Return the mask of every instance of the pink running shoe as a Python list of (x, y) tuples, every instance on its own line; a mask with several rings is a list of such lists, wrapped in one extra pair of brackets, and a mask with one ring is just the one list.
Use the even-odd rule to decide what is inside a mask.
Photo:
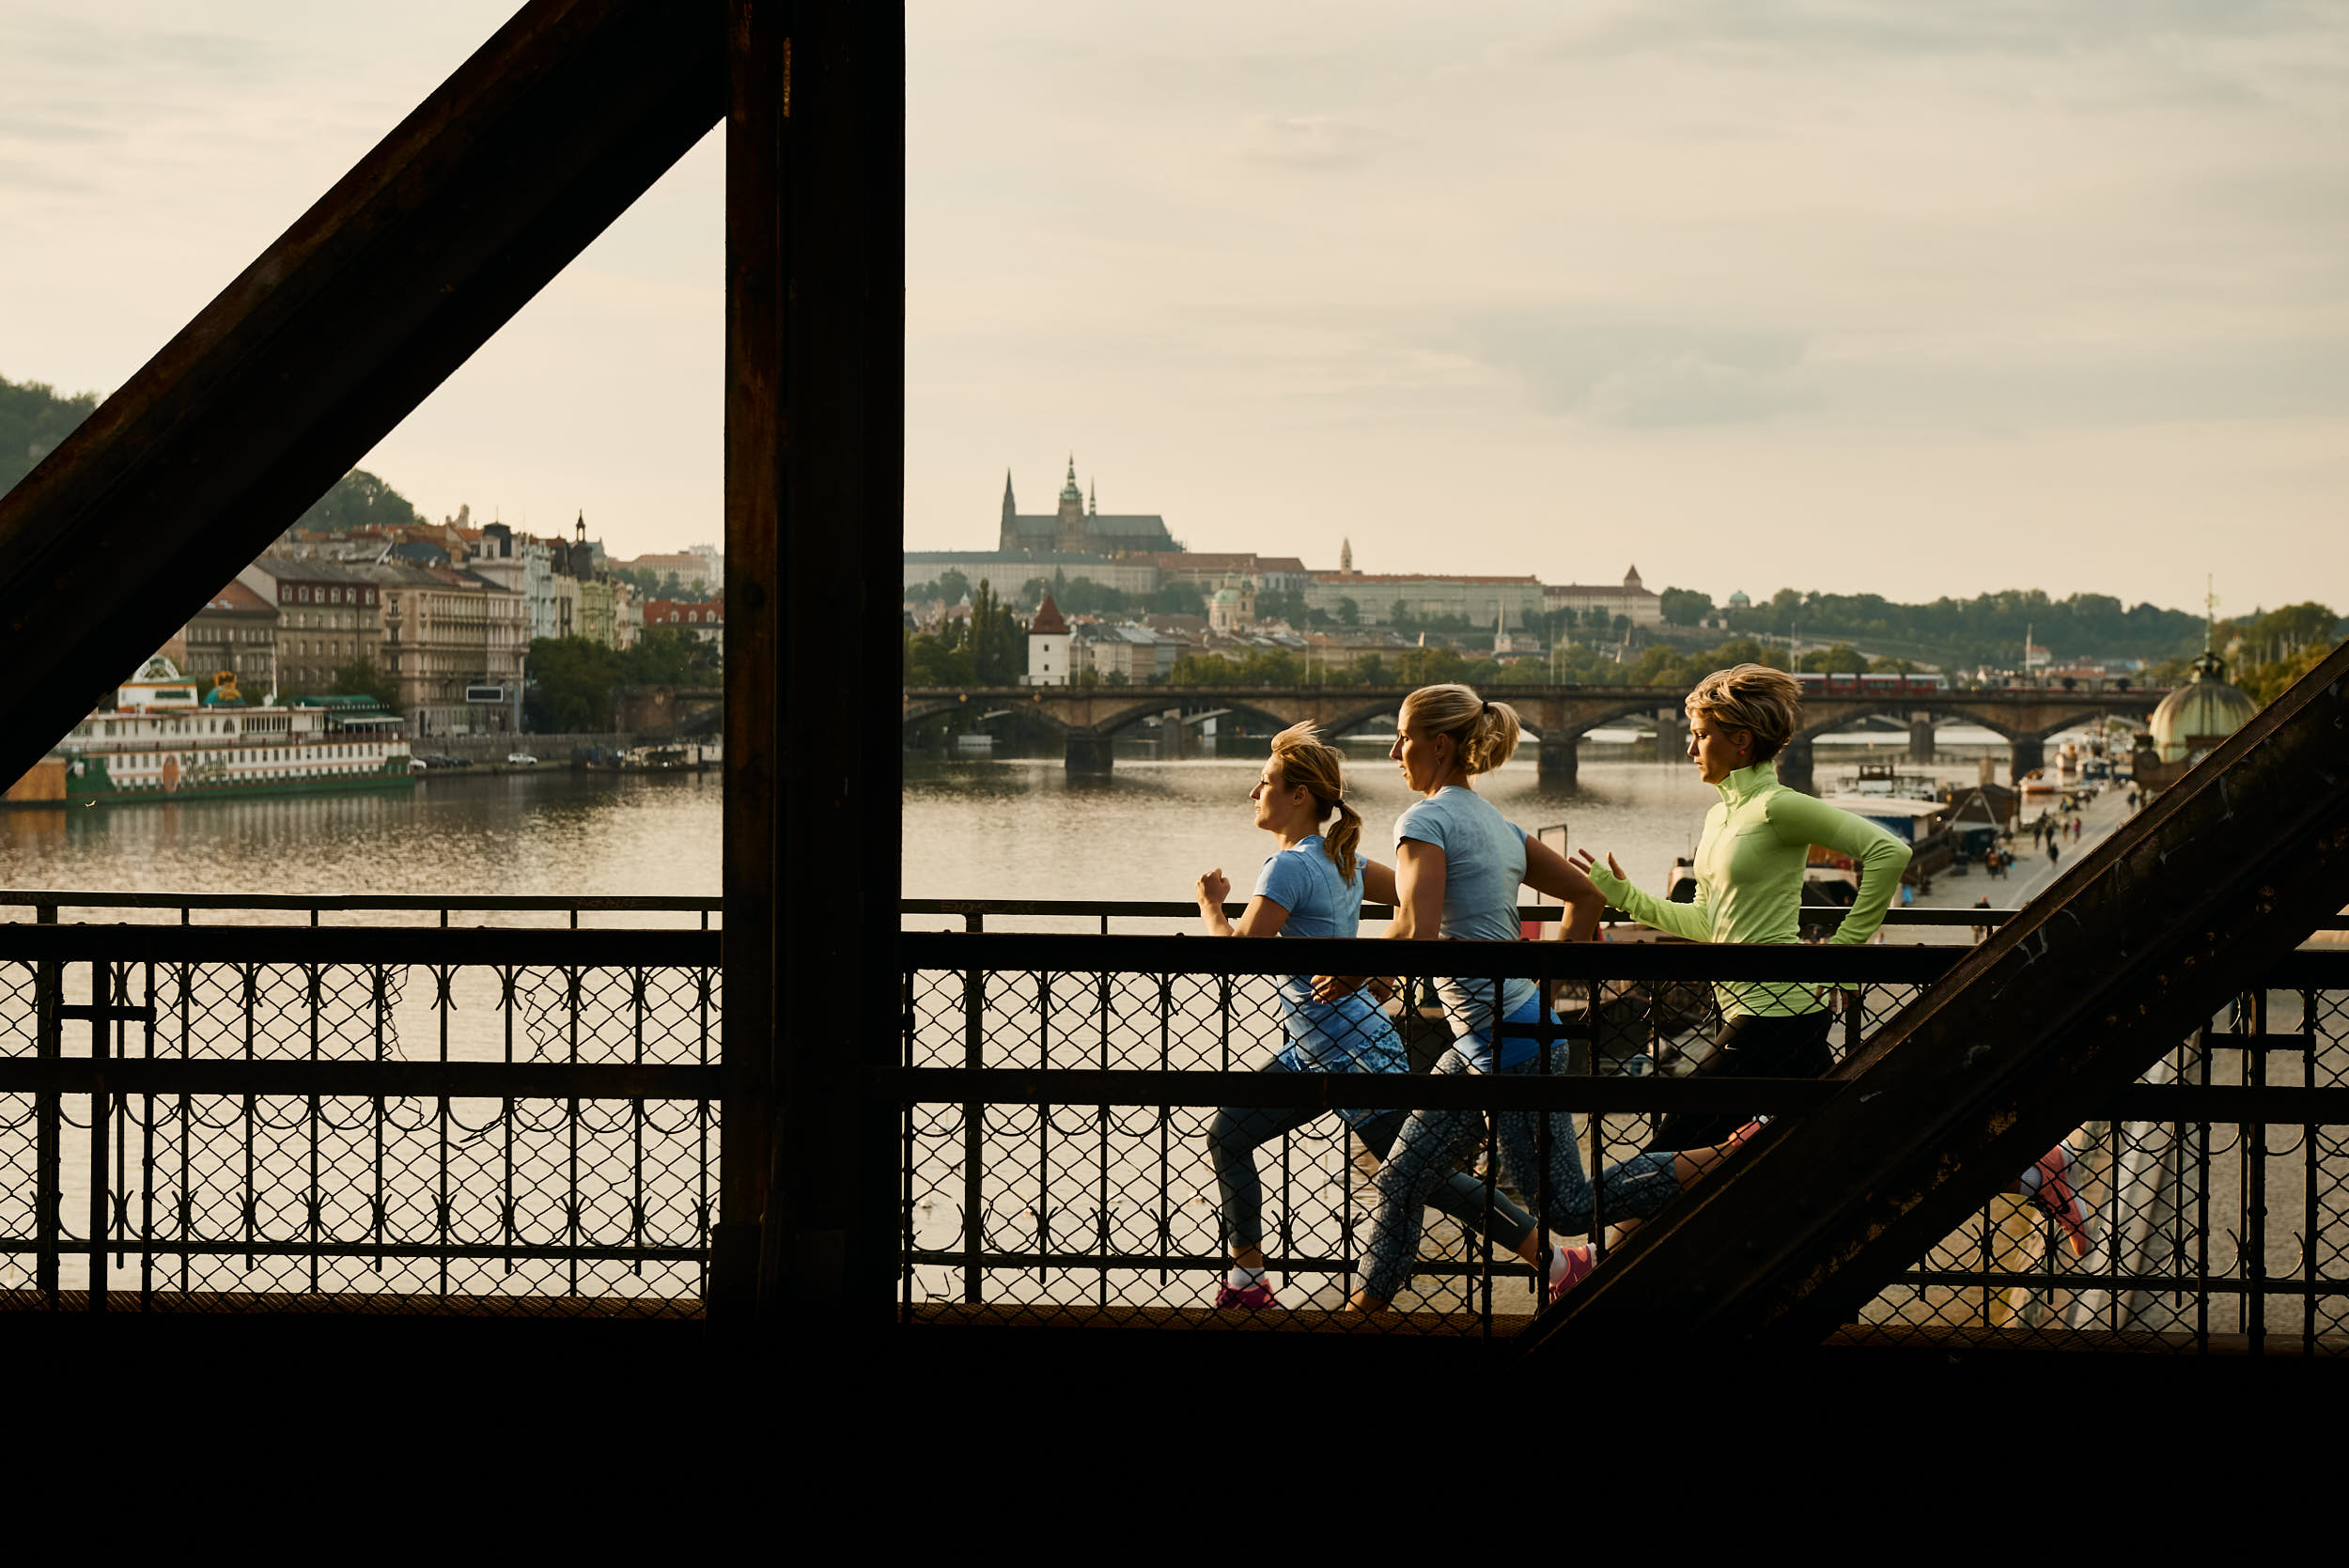
[(1273, 1291), (1268, 1281), (1261, 1280), (1244, 1288), (1235, 1288), (1226, 1281), (1220, 1282), (1214, 1305), (1218, 1309), (1236, 1309), (1254, 1311), (1276, 1307), (1278, 1303)]
[(1570, 1290), (1590, 1275), (1595, 1267), (1595, 1253), (1589, 1245), (1560, 1249), (1566, 1261), (1565, 1269), (1555, 1282), (1548, 1287), (1547, 1301), (1554, 1305)]
[(2090, 1249), (2089, 1216), (2067, 1179), (2072, 1156), (2067, 1144), (2061, 1142), (2035, 1162), (2040, 1178), (2037, 1188), (2030, 1195), (2031, 1201), (2057, 1222), (2077, 1257), (2085, 1258)]

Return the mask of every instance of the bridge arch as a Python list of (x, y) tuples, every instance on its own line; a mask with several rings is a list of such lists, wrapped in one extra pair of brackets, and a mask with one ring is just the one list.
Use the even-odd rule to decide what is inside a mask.
[[(2010, 743), (2028, 737), (2023, 732), (1994, 716), (1975, 710), (1959, 702), (1925, 697), (1890, 698), (1880, 702), (1859, 701), (1837, 707), (1831, 714), (1800, 727), (1791, 740), (1807, 741), (1845, 727), (1858, 720), (1874, 717), (1907, 723), (1916, 714), (1924, 713), (1935, 722), (1962, 721), (1992, 731)], [(1806, 705), (1807, 712), (1815, 710), (1812, 705)]]
[(957, 712), (971, 714), (974, 720), (1018, 711), (1045, 723), (1056, 731), (1066, 732), (1076, 728), (1048, 705), (1019, 702), (998, 695), (982, 694), (966, 701), (959, 695), (909, 703), (901, 712), (901, 728), (910, 732), (922, 724)]
[(1554, 734), (1533, 722), (1539, 715), (1539, 707), (1520, 711), (1520, 717), (1538, 737), (1548, 743), (1570, 743), (1578, 740), (1589, 731), (1625, 718), (1637, 717), (1652, 720), (1659, 705), (1652, 692), (1643, 692), (1639, 697), (1578, 708), (1573, 715), (1556, 725)]
[[(1180, 722), (1191, 722), (1211, 713), (1240, 713), (1284, 729), (1298, 721), (1297, 715), (1282, 713), (1261, 702), (1252, 702), (1238, 696), (1225, 698), (1212, 693), (1172, 702), (1163, 697), (1142, 701), (1096, 721), (1087, 730), (1100, 736), (1114, 736), (1145, 720), (1173, 713)], [(1196, 709), (1195, 718), (1185, 718), (1182, 711), (1186, 708)]]

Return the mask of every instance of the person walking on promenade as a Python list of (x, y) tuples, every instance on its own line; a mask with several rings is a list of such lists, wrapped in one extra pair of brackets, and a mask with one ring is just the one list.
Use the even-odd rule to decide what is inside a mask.
[[(1265, 861), (1237, 925), (1223, 911), (1232, 886), (1221, 868), (1205, 873), (1195, 882), (1198, 908), (1209, 934), (1221, 937), (1355, 937), (1368, 867), (1359, 854), (1362, 818), (1346, 798), (1340, 752), (1321, 741), (1309, 723), (1278, 734), (1250, 796), (1257, 828), (1274, 835), (1280, 848)], [(1277, 1305), (1262, 1249), (1262, 1185), (1254, 1156), (1261, 1145), (1314, 1120), (1320, 1112), (1302, 1108), (1219, 1109), (1208, 1124), (1206, 1143), (1218, 1184), (1231, 1264), (1214, 1297), (1216, 1307), (1257, 1310)], [(1406, 1050), (1386, 1015), (1366, 996), (1356, 992), (1326, 1001), (1315, 999), (1310, 976), (1282, 978), (1277, 995), (1285, 1043), (1261, 1069), (1275, 1072), (1408, 1073)], [(1429, 1201), (1465, 1222), (1482, 1226), (1487, 1206), (1485, 1183), (1456, 1170), (1438, 1185)], [(1404, 1110), (1341, 1110), (1337, 1113), (1377, 1157), (1385, 1158), (1405, 1121)], [(1493, 1228), (1514, 1248), (1535, 1232), (1531, 1217), (1496, 1192)]]
[[(1504, 763), (1516, 748), (1519, 726), (1513, 709), (1455, 684), (1421, 688), (1404, 700), (1392, 755), (1419, 799), (1396, 821), (1395, 916), (1387, 936), (1401, 939), (1517, 939), (1521, 934), (1516, 905), (1521, 883), (1567, 904), (1563, 939), (1586, 941), (1595, 936), (1603, 901), (1583, 873), (1503, 816), (1470, 783)], [(1412, 1111), (1377, 1175), (1364, 1278), (1353, 1303), (1366, 1312), (1384, 1307), (1407, 1281), (1417, 1257), (1423, 1204), (1479, 1142), (1486, 1122), (1478, 1110)], [(1465, 976), (1437, 979), (1437, 988), (1455, 1037), (1435, 1069), (1440, 1075), (1539, 1073), (1544, 1048), (1532, 1035), (1511, 1031), (1544, 1017), (1539, 991), (1532, 980)], [(1572, 1114), (1503, 1110), (1492, 1122), (1499, 1169), (1565, 1234), (1588, 1234), (1598, 1197), (1583, 1171)], [(1641, 1155), (1602, 1172), (1597, 1188), (1607, 1214), (1652, 1214), (1719, 1157), (1710, 1150), (1685, 1156)], [(1542, 1271), (1552, 1300), (1588, 1273), (1595, 1260), (1589, 1247), (1553, 1247), (1538, 1261), (1532, 1235), (1517, 1244), (1518, 1255)], [(1359, 977), (1316, 976), (1315, 995), (1334, 999), (1362, 984)], [(1565, 1047), (1548, 1046), (1549, 1071), (1564, 1071)], [(1549, 1115), (1547, 1170), (1539, 1157), (1543, 1114)]]
[[(1876, 935), (1910, 856), (1910, 849), (1883, 829), (1781, 784), (1773, 762), (1797, 728), (1801, 688), (1785, 673), (1748, 662), (1705, 676), (1687, 697), (1689, 757), (1722, 799), (1708, 811), (1695, 860), (1697, 886), (1693, 903), (1674, 904), (1630, 885), (1615, 858), (1578, 849), (1575, 862), (1610, 904), (1649, 926), (1693, 941), (1791, 943), (1798, 939), (1802, 877), (1812, 845), (1849, 857), (1860, 870), (1860, 888), (1829, 946), (1859, 946)], [(1699, 1073), (1747, 1077), (1820, 1077), (1831, 1068), (1829, 989), (1810, 984), (1722, 982), (1713, 987), (1722, 1019), (1713, 1053)], [(2022, 1181), (2078, 1244), (2087, 1218), (2064, 1180), (2069, 1150), (2059, 1144)], [(1709, 1145), (1730, 1134), (1744, 1118), (1703, 1113), (1668, 1115), (1658, 1126), (1650, 1150)]]

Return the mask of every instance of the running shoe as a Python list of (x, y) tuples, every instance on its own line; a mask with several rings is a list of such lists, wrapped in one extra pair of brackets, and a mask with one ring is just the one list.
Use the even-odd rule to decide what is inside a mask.
[(1569, 1291), (1586, 1278), (1595, 1267), (1595, 1253), (1589, 1245), (1560, 1249), (1566, 1260), (1566, 1266), (1556, 1281), (1548, 1287), (1548, 1302), (1554, 1305)]
[(1218, 1309), (1236, 1309), (1254, 1311), (1276, 1307), (1278, 1303), (1268, 1281), (1260, 1280), (1244, 1288), (1232, 1287), (1227, 1281), (1220, 1282), (1214, 1305)]
[(1759, 1117), (1744, 1125), (1732, 1133), (1725, 1141), (1725, 1147), (1733, 1150), (1754, 1138), (1765, 1128), (1769, 1121), (1769, 1117)]
[(2076, 1257), (2086, 1258), (2090, 1248), (2089, 1214), (2067, 1180), (2072, 1156), (2067, 1143), (2061, 1142), (2035, 1162), (2040, 1180), (2029, 1198), (2060, 1225)]

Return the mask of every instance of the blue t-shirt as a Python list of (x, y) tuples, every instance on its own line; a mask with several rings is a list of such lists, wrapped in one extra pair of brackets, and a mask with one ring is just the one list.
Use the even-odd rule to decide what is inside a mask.
[[(1358, 992), (1330, 1003), (1313, 997), (1311, 975), (1292, 975), (1279, 981), (1279, 994), (1287, 1042), (1278, 1063), (1288, 1070), (1333, 1072), (1399, 1072), (1408, 1070), (1408, 1059), (1388, 1017), (1365, 993)], [(1286, 910), (1282, 936), (1354, 938), (1358, 932), (1362, 889), (1359, 862), (1350, 879), (1341, 879), (1317, 833), (1268, 858), (1252, 892)], [(1368, 1112), (1340, 1110), (1348, 1123), (1359, 1123)]]
[[(1470, 788), (1449, 784), (1408, 808), (1398, 818), (1393, 834), (1398, 847), (1407, 840), (1430, 844), (1445, 852), (1445, 874), (1440, 936), (1454, 939), (1518, 939), (1517, 893), (1525, 874), (1525, 833)], [(1492, 1071), (1491, 1022), (1495, 991), (1492, 975), (1438, 978), (1437, 986), (1457, 1037), (1454, 1045), (1480, 1070)], [(1524, 1022), (1538, 1010), (1538, 989), (1532, 980), (1512, 976), (1500, 988), (1504, 1020)], [(1535, 1041), (1505, 1039), (1500, 1065), (1512, 1066), (1534, 1056)]]

